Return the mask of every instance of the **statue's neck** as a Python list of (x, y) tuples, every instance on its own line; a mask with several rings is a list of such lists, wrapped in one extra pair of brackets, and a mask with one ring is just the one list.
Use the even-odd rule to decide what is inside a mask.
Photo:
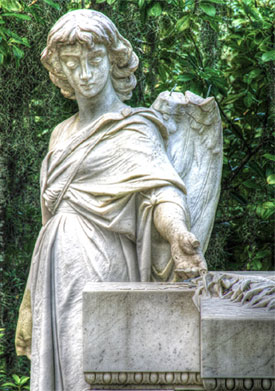
[(119, 111), (126, 106), (118, 97), (116, 93), (113, 88), (111, 81), (109, 81), (101, 92), (94, 97), (88, 98), (80, 94), (76, 95), (76, 97), (79, 109), (79, 125), (84, 126), (94, 121), (101, 116), (106, 113), (111, 112), (115, 112)]

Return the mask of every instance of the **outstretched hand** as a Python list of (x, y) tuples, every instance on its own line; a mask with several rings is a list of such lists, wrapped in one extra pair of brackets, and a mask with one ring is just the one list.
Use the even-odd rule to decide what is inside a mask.
[(175, 280), (184, 280), (197, 277), (207, 272), (207, 265), (201, 250), (199, 240), (188, 229), (188, 216), (183, 208), (180, 207), (176, 204), (167, 202), (157, 205), (154, 212), (154, 222), (158, 231), (162, 236), (165, 239), (170, 243), (171, 249), (171, 254), (175, 264)]
[(204, 257), (200, 249), (200, 243), (195, 236), (195, 235), (185, 229), (183, 232), (178, 232), (172, 239), (170, 243), (171, 245), (171, 254), (173, 259), (175, 263), (175, 274), (176, 280), (183, 279), (187, 279), (194, 278), (201, 275), (205, 274), (207, 271), (207, 265)]

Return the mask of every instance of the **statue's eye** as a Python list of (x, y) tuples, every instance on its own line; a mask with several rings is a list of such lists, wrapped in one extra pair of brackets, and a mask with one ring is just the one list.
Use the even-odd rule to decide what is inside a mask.
[(77, 64), (77, 61), (73, 60), (69, 60), (66, 62), (66, 66), (71, 69), (72, 69), (76, 68)]
[(90, 58), (89, 61), (92, 65), (96, 65), (100, 63), (102, 61), (102, 57), (98, 56), (96, 57)]

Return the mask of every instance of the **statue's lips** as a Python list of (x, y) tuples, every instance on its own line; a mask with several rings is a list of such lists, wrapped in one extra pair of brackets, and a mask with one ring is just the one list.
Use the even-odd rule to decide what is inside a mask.
[(95, 85), (95, 83), (93, 82), (88, 83), (81, 84), (79, 85), (85, 88), (89, 88)]

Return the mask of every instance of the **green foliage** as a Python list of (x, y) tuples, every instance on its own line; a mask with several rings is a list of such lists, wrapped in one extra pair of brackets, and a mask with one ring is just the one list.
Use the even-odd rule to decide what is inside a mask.
[(43, 70), (39, 59), (46, 42), (46, 35), (55, 20), (67, 11), (67, 3), (58, 2), (63, 9), (57, 10), (42, 0), (39, 0), (31, 6), (26, 6), (27, 2), (15, 2), (22, 5), (22, 12), (29, 7), (28, 13), (32, 17), (31, 21), (20, 19), (11, 16), (5, 18), (5, 29), (9, 31), (9, 37), (18, 35), (23, 42), (28, 41), (28, 45), (15, 44), (24, 53), (19, 58), (13, 50), (14, 44), (7, 43), (9, 51), (5, 54), (1, 70), (0, 87), (1, 101), (0, 120), (1, 124), (0, 143), (1, 173), (4, 177), (5, 188), (3, 190), (5, 197), (1, 218), (5, 220), (4, 233), (4, 259), (1, 263), (0, 292), (1, 307), (0, 311), (1, 327), (5, 327), (5, 337), (2, 343), (1, 362), (0, 367), (6, 374), (5, 382), (15, 382), (11, 376), (15, 373), (21, 376), (29, 376), (29, 360), (25, 357), (16, 358), (14, 347), (14, 337), (18, 311), (28, 274), (31, 256), (41, 224), (39, 200), (39, 174), (42, 157), (46, 154), (50, 133), (58, 121), (67, 118), (75, 108), (74, 102), (64, 100), (61, 95), (49, 80), (47, 72)]
[[(5, 336), (0, 343), (1, 369), (0, 379), (18, 386), (29, 374), (28, 360), (24, 358), (16, 359), (13, 344), (17, 313), (24, 289), (34, 244), (40, 228), (39, 185), (39, 167), (46, 152), (50, 134), (54, 126), (77, 110), (75, 103), (64, 99), (57, 88), (53, 86), (39, 61), (39, 56), (45, 45), (47, 33), (55, 21), (67, 11), (83, 7), (92, 8), (104, 13), (114, 21), (120, 31), (132, 44), (140, 60), (140, 66), (136, 73), (138, 83), (130, 102), (131, 106), (149, 106), (159, 93), (165, 90), (184, 91), (189, 90), (204, 97), (215, 96), (221, 111), (224, 130), (224, 163), (221, 196), (212, 236), (206, 256), (210, 269), (237, 270), (271, 270), (273, 266), (273, 223), (275, 207), (274, 194), (275, 175), (274, 170), (274, 135), (273, 131), (274, 113), (274, 28), (272, 24), (274, 13), (271, 0), (168, 0), (164, 1), (144, 0), (32, 0), (0, 0), (0, 68), (1, 76), (0, 93), (2, 97), (0, 114), (2, 127), (0, 143), (2, 171), (5, 179), (5, 211), (4, 220), (5, 257), (2, 263), (0, 326), (5, 328)], [(11, 376), (15, 373), (21, 375), (16, 379)]]
[(30, 390), (30, 386), (26, 385), (28, 383), (30, 378), (26, 376), (19, 377), (18, 375), (14, 374), (12, 376), (12, 380), (4, 383), (1, 386), (3, 391), (7, 391), (11, 390), (11, 389), (20, 391), (25, 390)]
[[(10, 376), (8, 376), (4, 366), (0, 364), (0, 386), (2, 391), (19, 390), (17, 391), (30, 390), (30, 388), (28, 384), (30, 379), (28, 376), (24, 376), (20, 377), (18, 375), (14, 374)], [(5, 330), (4, 328), (0, 328), (0, 352), (1, 356), (4, 352), (3, 351), (3, 342), (5, 338)]]

